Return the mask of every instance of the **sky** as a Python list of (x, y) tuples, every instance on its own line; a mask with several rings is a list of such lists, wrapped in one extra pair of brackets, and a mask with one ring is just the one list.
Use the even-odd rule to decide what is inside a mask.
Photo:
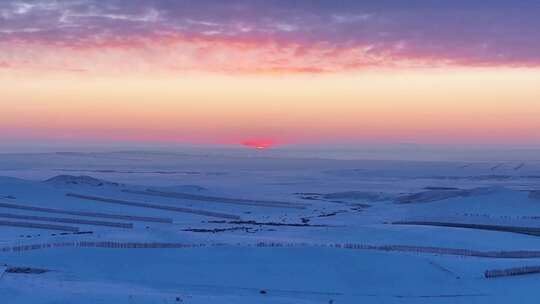
[(445, 145), (540, 146), (540, 1), (477, 1), (299, 0), (210, 1), (206, 0), (49, 0), (35, 1), (5, 0), (0, 2), (0, 139), (4, 143), (114, 142), (243, 145), (256, 148), (302, 144), (331, 145), (371, 143)]

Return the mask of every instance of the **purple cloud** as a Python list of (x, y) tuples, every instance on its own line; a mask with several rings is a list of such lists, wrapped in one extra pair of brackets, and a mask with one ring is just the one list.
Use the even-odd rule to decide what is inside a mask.
[(113, 0), (109, 1), (89, 0), (30, 1), (9, 0), (0, 2), (0, 48), (16, 43), (35, 41), (52, 45), (79, 46), (107, 41), (127, 42), (152, 37), (182, 36), (187, 37), (207, 37), (211, 39), (270, 42), (280, 45), (296, 45), (298, 57), (305, 51), (322, 44), (331, 49), (341, 50), (361, 47), (365, 56), (420, 60), (436, 60), (468, 65), (514, 65), (527, 66), (540, 64), (540, 2), (536, 1), (415, 1), (398, 1), (380, 0), (376, 1), (336, 0), (303, 1), (291, 0), (208, 1), (200, 0)]

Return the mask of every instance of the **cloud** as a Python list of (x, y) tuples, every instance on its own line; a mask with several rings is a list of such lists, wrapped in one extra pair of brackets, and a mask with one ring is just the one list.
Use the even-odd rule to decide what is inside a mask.
[[(477, 1), (412, 1), (405, 3), (393, 1), (292, 1), (271, 0), (232, 1), (188, 0), (179, 1), (125, 0), (64, 0), (35, 2), (16, 0), (9, 0), (0, 2), (0, 54), (9, 57), (21, 57), (13, 52), (32, 47), (46, 52), (68, 55), (66, 50), (70, 48), (75, 55), (81, 52), (94, 52), (96, 47), (103, 47), (113, 54), (123, 53), (139, 65), (155, 61), (148, 54), (169, 59), (173, 68), (178, 70), (194, 68), (229, 71), (329, 71), (357, 69), (367, 66), (388, 65), (438, 66), (442, 64), (485, 66), (540, 66), (540, 37), (536, 31), (540, 26), (540, 2), (532, 1), (490, 1), (488, 6)], [(29, 56), (17, 60), (31, 61), (26, 66), (41, 66), (43, 60)], [(93, 54), (90, 58), (99, 66), (102, 55)], [(239, 62), (237, 69), (223, 57), (233, 58)]]

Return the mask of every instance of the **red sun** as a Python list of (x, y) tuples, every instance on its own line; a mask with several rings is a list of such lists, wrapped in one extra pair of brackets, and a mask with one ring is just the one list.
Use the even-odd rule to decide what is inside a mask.
[(241, 144), (248, 147), (260, 150), (262, 150), (270, 148), (273, 146), (273, 142), (272, 142), (268, 140), (248, 140), (241, 143)]

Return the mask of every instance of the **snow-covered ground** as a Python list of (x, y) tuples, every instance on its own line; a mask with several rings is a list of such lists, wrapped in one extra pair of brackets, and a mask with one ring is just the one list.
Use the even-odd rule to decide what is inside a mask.
[(120, 152), (102, 153), (0, 154), (0, 303), (537, 303), (540, 273), (486, 279), (484, 271), (540, 265), (540, 191), (540, 162), (452, 162), (374, 161), (291, 158), (263, 154), (232, 155), (173, 153)]

